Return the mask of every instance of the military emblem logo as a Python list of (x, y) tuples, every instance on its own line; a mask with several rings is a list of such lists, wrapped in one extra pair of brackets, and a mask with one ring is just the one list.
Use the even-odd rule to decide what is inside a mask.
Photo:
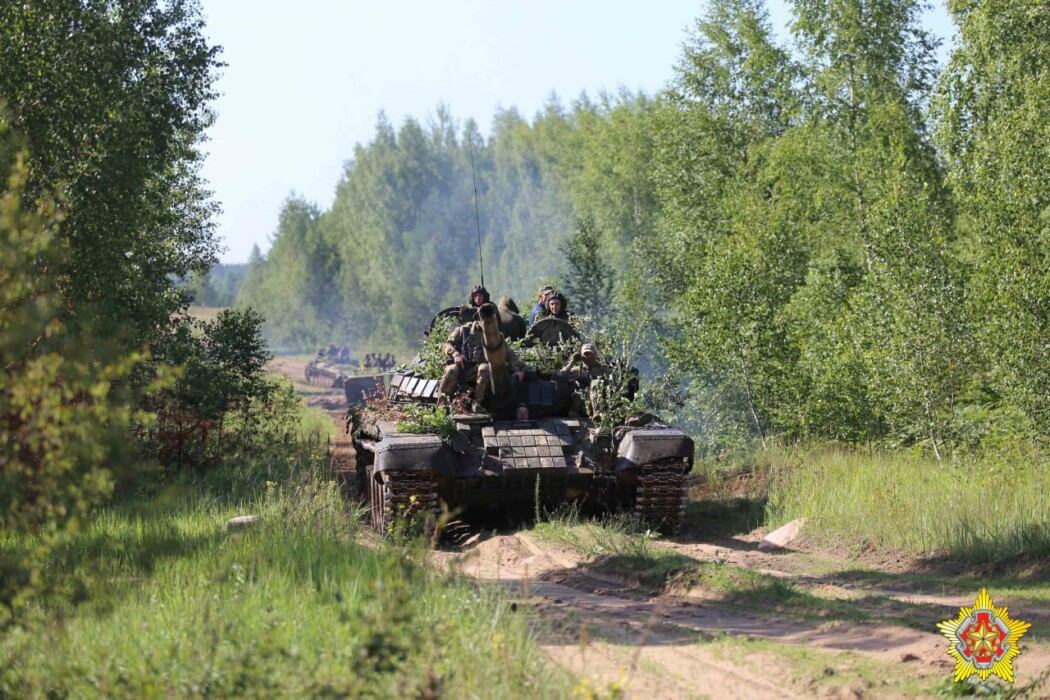
[(1027, 623), (1010, 619), (1007, 607), (995, 608), (990, 595), (983, 587), (972, 608), (961, 608), (958, 618), (938, 623), (938, 627), (950, 643), (947, 653), (956, 659), (954, 681), (958, 682), (976, 677), (983, 681), (993, 673), (1006, 682), (1014, 683), (1012, 660), (1021, 653), (1017, 643), (1031, 625)]

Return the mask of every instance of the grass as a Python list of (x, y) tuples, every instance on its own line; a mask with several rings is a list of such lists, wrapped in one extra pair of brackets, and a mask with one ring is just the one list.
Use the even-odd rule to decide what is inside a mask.
[(655, 534), (643, 527), (636, 518), (628, 514), (612, 514), (596, 520), (581, 519), (573, 508), (565, 508), (537, 523), (532, 531), (539, 537), (573, 548), (585, 558), (584, 570), (626, 575), (651, 591), (696, 595), (717, 599), (728, 605), (786, 615), (799, 619), (819, 621), (838, 620), (861, 622), (871, 618), (849, 602), (822, 598), (775, 577), (719, 561), (701, 561), (657, 545)]
[[(538, 652), (525, 618), (514, 612), (502, 589), (482, 588), (440, 573), (425, 564), (426, 549), (422, 544), (361, 546), (357, 512), (348, 512), (336, 486), (308, 464), (288, 479), (261, 483), (225, 478), (220, 489), (201, 479), (142, 503), (102, 509), (82, 532), (69, 536), (53, 552), (48, 566), (72, 573), (80, 583), (66, 596), (47, 597), (31, 606), (26, 624), (0, 636), (0, 697), (315, 697), (319, 696), (432, 697), (566, 697), (573, 686), (566, 674), (551, 670)], [(248, 512), (262, 516), (260, 524), (228, 533), (223, 526), (228, 518)], [(33, 546), (34, 541), (0, 531), (0, 546), (16, 552)]]
[(582, 518), (577, 509), (569, 505), (545, 516), (534, 525), (533, 532), (536, 536), (572, 548), (585, 557), (590, 568), (615, 572), (626, 572), (639, 575), (645, 584), (661, 586), (675, 573), (688, 569), (697, 564), (696, 560), (656, 546), (654, 542), (659, 534), (645, 528), (637, 518), (628, 513), (611, 513), (597, 519)]
[(830, 446), (808, 451), (789, 449), (774, 451), (768, 500), (769, 520), (774, 526), (800, 517), (808, 518), (807, 531), (828, 542), (841, 540), (919, 554), (941, 554), (976, 562), (1050, 555), (1050, 471), (1042, 464), (986, 458), (948, 464), (911, 453), (849, 450)]

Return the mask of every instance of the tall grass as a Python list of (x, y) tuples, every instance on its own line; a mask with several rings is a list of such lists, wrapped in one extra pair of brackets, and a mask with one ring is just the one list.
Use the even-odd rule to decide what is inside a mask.
[[(409, 549), (384, 543), (363, 547), (356, 513), (347, 509), (336, 487), (310, 464), (299, 464), (290, 477), (249, 488), (246, 480), (226, 478), (184, 483), (178, 493), (159, 496), (143, 506), (128, 504), (100, 511), (86, 530), (71, 537), (54, 551), (51, 566), (73, 569), (85, 587), (72, 598), (45, 599), (35, 604), (28, 624), (0, 638), (0, 697), (311, 697), (324, 696), (425, 697), (563, 697), (571, 687), (564, 676), (547, 668), (520, 613), (513, 611), (502, 589), (481, 588), (437, 572), (421, 560), (423, 548)], [(249, 511), (262, 517), (256, 527), (226, 532), (226, 519)], [(34, 542), (0, 533), (0, 547), (30, 548)]]
[(940, 463), (928, 457), (902, 452), (859, 451), (827, 446), (811, 450), (779, 449), (764, 458), (773, 463), (768, 506), (771, 523), (781, 523), (805, 516), (809, 521), (807, 529), (819, 537), (863, 543), (927, 554), (942, 553), (978, 561), (1050, 554), (1050, 472), (1044, 463), (990, 456), (952, 463)]

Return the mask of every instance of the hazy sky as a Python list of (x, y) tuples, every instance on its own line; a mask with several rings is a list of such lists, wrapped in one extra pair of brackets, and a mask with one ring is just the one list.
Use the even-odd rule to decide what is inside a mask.
[[(460, 123), (473, 116), (487, 136), (495, 112), (515, 106), (529, 120), (555, 92), (565, 105), (586, 90), (591, 96), (623, 86), (652, 94), (668, 83), (688, 30), (706, 6), (703, 2), (676, 0), (625, 3), (591, 0), (533, 0), (526, 2), (467, 0), (380, 2), (376, 0), (258, 0), (252, 3), (203, 0), (209, 41), (222, 46), (225, 67), (218, 82), (217, 121), (210, 131), (204, 174), (223, 209), (217, 229), (227, 249), (222, 262), (245, 262), (254, 243), (267, 251), (282, 203), (293, 191), (324, 208), (330, 206), (345, 161), (352, 157), (354, 145), (371, 141), (380, 110), (396, 128), (409, 116), (425, 121), (442, 102)], [(943, 37), (950, 28), (941, 2), (930, 17), (930, 28)], [(791, 19), (781, 0), (771, 3), (771, 19), (779, 30)]]

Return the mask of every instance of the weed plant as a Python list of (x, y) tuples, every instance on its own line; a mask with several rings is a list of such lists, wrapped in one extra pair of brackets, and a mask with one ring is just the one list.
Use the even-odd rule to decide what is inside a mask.
[(847, 541), (922, 554), (942, 554), (978, 562), (1050, 555), (1050, 471), (1043, 462), (990, 456), (942, 463), (921, 454), (824, 446), (813, 449), (779, 448), (768, 451), (762, 459), (772, 464), (769, 496), (769, 523), (776, 524), (802, 517), (808, 518), (807, 531), (829, 541)]

